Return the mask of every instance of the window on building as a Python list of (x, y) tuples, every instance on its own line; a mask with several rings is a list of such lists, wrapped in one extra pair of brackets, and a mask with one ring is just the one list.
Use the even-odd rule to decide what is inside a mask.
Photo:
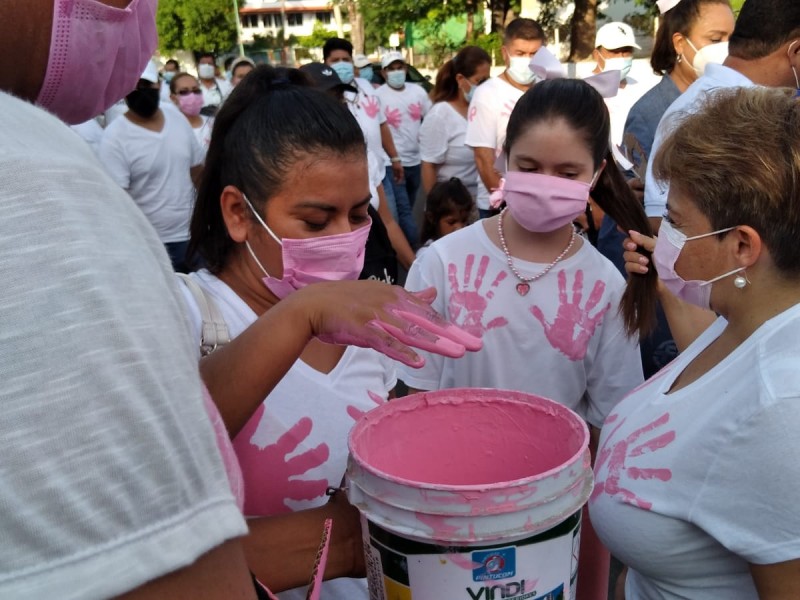
[(327, 25), (331, 23), (331, 12), (316, 12), (316, 21)]
[(287, 13), (287, 22), (288, 26), (302, 26), (303, 22), (303, 13)]
[(243, 28), (254, 28), (258, 26), (258, 17), (255, 15), (244, 15), (242, 18), (242, 24)]
[(261, 17), (262, 23), (263, 28), (268, 28), (272, 26), (272, 15), (270, 14), (263, 14)]
[(274, 16), (273, 14), (274, 22), (274, 27), (279, 28), (283, 27), (283, 19), (281, 14), (275, 14)]

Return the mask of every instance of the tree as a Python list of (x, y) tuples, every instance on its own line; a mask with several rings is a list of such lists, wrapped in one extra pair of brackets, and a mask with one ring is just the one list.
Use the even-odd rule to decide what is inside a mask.
[(305, 36), (301, 36), (297, 38), (297, 43), (304, 48), (322, 48), (327, 40), (332, 37), (335, 37), (333, 33), (327, 29), (325, 25), (319, 21), (315, 21), (311, 35)]
[(597, 0), (575, 0), (575, 8), (571, 23), (571, 45), (570, 54), (568, 60), (573, 63), (591, 57), (594, 46), (596, 32)]
[(183, 49), (198, 51), (226, 52), (235, 46), (237, 38), (236, 20), (239, 16), (234, 14), (233, 6), (230, 0), (161, 0), (157, 12), (157, 22), (160, 50), (166, 54)]

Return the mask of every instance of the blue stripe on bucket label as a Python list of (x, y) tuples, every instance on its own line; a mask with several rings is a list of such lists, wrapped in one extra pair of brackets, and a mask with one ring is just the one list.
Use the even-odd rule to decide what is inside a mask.
[(365, 554), (371, 600), (563, 600), (575, 598), (577, 567), (577, 552), (580, 536), (580, 511), (550, 530), (536, 536), (492, 546), (445, 546), (425, 543), (400, 537), (371, 523), (362, 523), (365, 536)]

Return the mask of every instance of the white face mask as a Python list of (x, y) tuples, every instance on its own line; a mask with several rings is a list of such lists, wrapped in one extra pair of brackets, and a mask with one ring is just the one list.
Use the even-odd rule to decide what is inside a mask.
[(215, 75), (215, 70), (214, 66), (204, 63), (198, 66), (198, 76), (202, 79), (209, 80), (214, 79)]
[(687, 43), (695, 50), (695, 55), (691, 65), (698, 77), (703, 75), (707, 64), (722, 64), (728, 56), (728, 42), (711, 43), (697, 50), (693, 43), (687, 38), (685, 38)]
[(521, 85), (528, 85), (534, 82), (535, 75), (530, 68), (531, 57), (523, 56), (515, 56), (509, 58), (509, 66), (506, 71), (511, 78), (517, 83)]
[(604, 58), (604, 65), (603, 72), (608, 71), (617, 70), (621, 71), (621, 79), (625, 80), (632, 67), (633, 57), (614, 57), (612, 58)]

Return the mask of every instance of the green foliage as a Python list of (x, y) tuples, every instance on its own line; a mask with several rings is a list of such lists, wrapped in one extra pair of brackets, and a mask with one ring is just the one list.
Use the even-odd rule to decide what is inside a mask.
[[(416, 30), (434, 31), (452, 17), (465, 14), (469, 5), (474, 12), (475, 0), (448, 0), (444, 3), (440, 0), (359, 0), (359, 6), (364, 18), (364, 22), (370, 25), (366, 29), (366, 45), (371, 51), (380, 46), (386, 46), (391, 33), (404, 31), (406, 23), (413, 23)], [(439, 33), (434, 33), (435, 40), (427, 40), (433, 46), (441, 41)]]
[(492, 56), (496, 64), (503, 64), (501, 49), (503, 41), (501, 34), (495, 32), (487, 34), (481, 34), (474, 40), (474, 45), (481, 47), (491, 56)]
[(183, 49), (199, 51), (225, 52), (233, 48), (236, 42), (236, 21), (238, 17), (234, 14), (233, 5), (230, 0), (160, 0), (157, 14), (157, 22), (160, 50), (166, 54)]
[(297, 42), (301, 47), (309, 49), (314, 48), (322, 48), (326, 41), (330, 38), (335, 36), (334, 32), (329, 31), (323, 23), (316, 21), (311, 34), (307, 36), (301, 36), (297, 38)]

